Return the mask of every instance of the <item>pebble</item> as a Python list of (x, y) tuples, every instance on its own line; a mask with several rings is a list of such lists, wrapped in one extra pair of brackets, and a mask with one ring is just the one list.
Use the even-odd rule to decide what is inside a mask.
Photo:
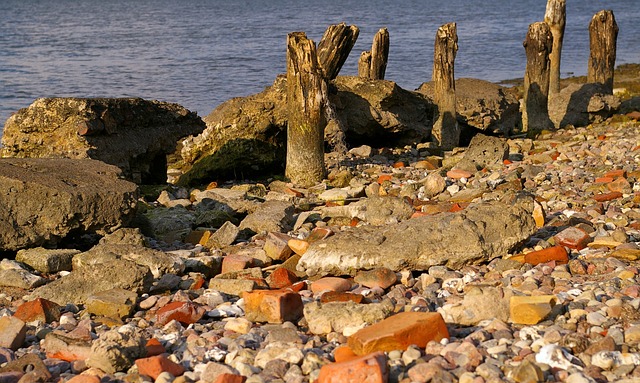
[[(572, 383), (637, 379), (640, 343), (638, 269), (640, 234), (639, 193), (640, 129), (637, 122), (562, 129), (534, 140), (510, 138), (511, 160), (485, 173), (435, 167), (451, 158), (426, 159), (416, 147), (380, 150), (364, 146), (351, 151), (349, 169), (328, 159), (329, 169), (349, 172), (343, 182), (306, 189), (260, 185), (262, 190), (295, 199), (297, 219), (289, 232), (268, 231), (244, 238), (234, 231), (230, 249), (211, 249), (203, 245), (151, 243), (179, 260), (188, 270), (169, 273), (155, 270), (154, 289), (137, 297), (130, 311), (108, 311), (117, 321), (90, 316), (84, 304), (68, 305), (26, 318), (23, 310), (39, 303), (4, 291), (0, 296), (0, 364), (14, 362), (28, 354), (44, 356), (63, 335), (72, 340), (57, 346), (72, 351), (91, 353), (91, 342), (116, 346), (105, 341), (136, 326), (156, 341), (139, 338), (136, 342), (158, 353), (134, 356), (136, 366), (154, 361), (156, 368), (143, 380), (161, 382), (300, 382), (363, 381), (362, 376), (378, 376), (382, 382), (439, 382), (458, 381), (467, 383), (564, 381)], [(295, 269), (297, 259), (312, 245), (339, 231), (369, 224), (365, 217), (323, 217), (313, 206), (351, 207), (351, 201), (368, 197), (400, 196), (420, 215), (465, 209), (469, 202), (502, 198), (515, 185), (538, 196), (533, 218), (539, 230), (511, 255), (454, 270), (445, 266), (432, 266), (428, 270), (395, 272), (388, 269), (355, 270), (351, 276), (306, 276)], [(135, 369), (126, 363), (107, 373), (80, 361), (53, 364), (49, 358), (45, 368), (70, 381), (135, 381)], [(43, 283), (68, 273), (37, 276), (28, 273), (18, 262), (3, 260), (0, 269), (21, 270)], [(188, 192), (179, 198), (160, 201), (196, 210), (203, 199), (187, 200)], [(237, 204), (240, 193), (237, 185), (225, 197)], [(428, 327), (413, 317), (430, 318)], [(218, 279), (222, 267), (231, 272)]]

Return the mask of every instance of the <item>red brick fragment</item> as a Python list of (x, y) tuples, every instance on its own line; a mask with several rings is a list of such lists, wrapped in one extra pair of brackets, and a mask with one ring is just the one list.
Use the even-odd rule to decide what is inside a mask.
[(222, 265), (221, 273), (223, 274), (229, 272), (244, 270), (253, 266), (254, 259), (250, 257), (238, 254), (229, 254), (223, 258)]
[(36, 298), (36, 299), (22, 304), (17, 309), (14, 316), (25, 322), (39, 321), (49, 323), (60, 320), (60, 306), (54, 302), (41, 298)]
[(345, 345), (342, 345), (337, 347), (334, 351), (334, 361), (337, 363), (345, 362), (351, 360), (359, 358), (361, 356), (359, 356), (353, 352), (349, 346)]
[(297, 321), (303, 314), (303, 304), (301, 296), (296, 292), (284, 290), (256, 290), (242, 294), (245, 302), (245, 319), (255, 322), (282, 323), (288, 321)]
[(446, 174), (446, 176), (452, 179), (470, 178), (472, 175), (472, 173), (461, 169), (450, 169)]
[(291, 286), (299, 280), (295, 273), (283, 267), (280, 267), (275, 270), (267, 277), (266, 282), (271, 289), (279, 289)]
[(225, 373), (219, 375), (213, 383), (244, 383), (247, 379), (247, 377), (240, 375)]
[(382, 174), (378, 177), (377, 182), (379, 184), (381, 184), (386, 181), (391, 181), (392, 177), (392, 175), (388, 174)]
[(156, 325), (163, 326), (172, 320), (176, 320), (184, 325), (188, 325), (197, 322), (204, 314), (205, 310), (199, 306), (191, 302), (171, 302), (159, 309), (156, 314)]
[(614, 199), (620, 198), (622, 197), (622, 193), (618, 192), (611, 192), (607, 193), (604, 193), (598, 194), (593, 197), (597, 202), (603, 202), (610, 201)]
[(439, 341), (444, 338), (448, 338), (449, 334), (443, 318), (440, 313), (428, 312), (401, 312), (360, 330), (348, 338), (348, 345), (357, 355), (362, 355), (377, 351), (381, 351), (404, 350), (410, 345), (414, 344), (423, 349), (430, 340)]
[(152, 338), (147, 341), (147, 342), (145, 346), (146, 350), (146, 354), (149, 358), (149, 356), (153, 356), (160, 355), (166, 352), (166, 350), (164, 347), (157, 338)]
[(168, 372), (174, 376), (179, 376), (183, 374), (185, 370), (181, 365), (170, 360), (165, 354), (158, 355), (139, 359), (135, 361), (139, 374), (149, 376), (155, 380), (162, 372)]
[(339, 363), (326, 364), (322, 367), (318, 376), (317, 383), (386, 383), (389, 377), (389, 373), (387, 365), (387, 356), (382, 352), (377, 352)]
[(609, 171), (604, 174), (604, 177), (610, 177), (614, 179), (616, 178), (620, 178), (621, 177), (626, 178), (626, 171), (622, 169), (615, 169)]
[(568, 254), (564, 246), (556, 246), (545, 249), (531, 252), (524, 255), (524, 262), (534, 265), (551, 261), (555, 261), (559, 264), (563, 264), (568, 262)]
[(588, 233), (584, 230), (580, 228), (576, 227), (570, 227), (563, 230), (554, 236), (555, 240), (558, 245), (562, 245), (568, 247), (572, 249), (580, 250), (585, 248), (592, 240)]
[(311, 285), (311, 291), (316, 294), (325, 291), (336, 291), (343, 292), (347, 291), (351, 289), (351, 283), (346, 279), (341, 278), (337, 277), (324, 277), (314, 281)]

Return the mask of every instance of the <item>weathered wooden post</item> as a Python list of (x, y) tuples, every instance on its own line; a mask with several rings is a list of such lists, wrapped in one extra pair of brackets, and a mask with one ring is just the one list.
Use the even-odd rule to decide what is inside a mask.
[(548, 114), (548, 99), (550, 72), (550, 62), (549, 55), (552, 49), (553, 40), (549, 26), (543, 22), (537, 22), (530, 25), (528, 31), (526, 38), (523, 44), (526, 52), (527, 61), (524, 82), (524, 106), (522, 116), (523, 131), (528, 132), (529, 135), (534, 135), (539, 132), (546, 129), (551, 129), (553, 126)]
[(325, 77), (327, 81), (333, 80), (338, 74), (345, 62), (359, 35), (359, 29), (354, 25), (348, 26), (344, 23), (331, 25), (326, 29), (317, 49), (319, 62), (324, 71)]
[(436, 104), (432, 134), (434, 140), (439, 146), (445, 150), (450, 150), (459, 144), (460, 130), (456, 117), (456, 103), (454, 69), (454, 63), (458, 47), (457, 27), (455, 23), (448, 23), (440, 27), (437, 31), (435, 40), (434, 59), (432, 78), (434, 85), (434, 100)]
[(295, 184), (307, 187), (312, 186), (320, 182), (325, 178), (326, 170), (324, 163), (324, 131), (326, 123), (325, 108), (328, 102), (327, 84), (323, 69), (319, 63), (314, 42), (308, 38), (304, 32), (293, 32), (288, 35), (287, 42), (287, 105), (288, 117), (287, 140), (287, 149), (285, 175)]
[(618, 31), (618, 27), (612, 10), (602, 10), (594, 15), (589, 25), (590, 43), (590, 55), (588, 67), (588, 83), (602, 83), (611, 95), (613, 92), (613, 84), (616, 54), (616, 47)]
[(566, 0), (548, 0), (545, 13), (544, 20), (549, 27), (553, 38), (552, 49), (550, 56), (550, 68), (549, 91), (550, 96), (559, 93), (560, 89), (560, 72), (561, 54), (566, 18)]
[(381, 28), (374, 37), (371, 51), (366, 51), (362, 53), (359, 60), (358, 69), (359, 77), (362, 77), (372, 79), (384, 79), (388, 60), (389, 48), (389, 33), (387, 28)]

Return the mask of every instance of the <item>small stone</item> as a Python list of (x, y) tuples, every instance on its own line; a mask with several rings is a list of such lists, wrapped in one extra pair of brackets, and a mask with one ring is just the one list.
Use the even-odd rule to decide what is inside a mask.
[(100, 378), (94, 375), (90, 375), (86, 374), (88, 375), (79, 375), (75, 376), (66, 382), (69, 383), (100, 383)]
[(434, 171), (427, 176), (424, 181), (424, 192), (427, 197), (432, 197), (437, 195), (444, 191), (446, 187), (446, 181), (438, 172)]
[(172, 302), (160, 308), (156, 314), (156, 324), (159, 326), (163, 326), (172, 320), (175, 320), (185, 325), (188, 325), (197, 322), (204, 314), (205, 310), (199, 306), (191, 302), (177, 302)]
[(60, 306), (54, 302), (41, 298), (36, 298), (35, 300), (24, 303), (18, 307), (13, 317), (20, 318), (23, 322), (27, 323), (36, 321), (40, 321), (44, 323), (50, 323), (53, 321), (58, 321), (60, 318)]
[(134, 362), (140, 374), (149, 376), (155, 380), (161, 373), (166, 372), (170, 373), (173, 376), (179, 376), (183, 374), (185, 370), (181, 365), (170, 360), (165, 354), (154, 356), (138, 359)]
[(254, 290), (258, 287), (256, 281), (247, 279), (238, 279), (218, 278), (214, 278), (209, 281), (209, 289), (214, 290), (230, 295), (239, 296), (246, 292)]
[(247, 320), (254, 322), (283, 323), (287, 321), (297, 321), (303, 314), (303, 304), (301, 296), (297, 293), (291, 291), (281, 290), (257, 290), (245, 293), (243, 295), (245, 303), (245, 313)]
[(373, 288), (378, 287), (382, 289), (385, 289), (393, 285), (397, 282), (397, 277), (395, 272), (387, 268), (378, 268), (373, 270), (363, 271), (359, 271), (356, 275), (354, 279), (355, 282), (369, 288)]
[(91, 354), (91, 344), (93, 340), (89, 329), (81, 324), (72, 331), (67, 333), (60, 331), (52, 331), (46, 335), (42, 345), (47, 357), (71, 362), (79, 360), (85, 360), (89, 358)]
[(8, 348), (14, 350), (16, 350), (21, 347), (25, 340), (27, 331), (27, 326), (21, 319), (11, 316), (0, 317), (0, 347)]
[(53, 274), (62, 271), (72, 271), (72, 257), (80, 252), (79, 250), (67, 249), (47, 249), (40, 247), (36, 248), (19, 250), (16, 255), (16, 261), (21, 262), (28, 265), (39, 272), (47, 274)]
[(107, 290), (89, 296), (85, 304), (87, 312), (99, 316), (103, 316), (121, 319), (129, 317), (133, 312), (137, 298), (137, 294), (131, 291), (117, 288), (113, 289)]
[(209, 248), (222, 248), (231, 245), (235, 241), (238, 236), (240, 232), (240, 228), (235, 225), (230, 221), (226, 221), (218, 230), (211, 234), (205, 246)]
[(420, 383), (433, 382), (434, 377), (442, 371), (442, 367), (438, 366), (437, 364), (431, 363), (419, 363), (409, 369), (407, 373), (409, 378), (410, 378), (411, 382), (416, 382)]
[(270, 232), (267, 236), (263, 248), (269, 258), (283, 261), (289, 258), (293, 252), (291, 248), (288, 245), (288, 241), (293, 238), (285, 234), (281, 233)]
[(623, 260), (634, 261), (640, 259), (640, 249), (629, 249), (623, 248), (625, 249), (616, 249), (612, 251), (609, 255), (612, 257)]
[(347, 291), (351, 289), (351, 283), (347, 280), (342, 278), (334, 277), (324, 277), (314, 281), (311, 285), (311, 290), (315, 295), (324, 291), (332, 291), (343, 292)]
[(466, 178), (466, 179), (470, 178), (473, 174), (470, 172), (465, 170), (459, 169), (451, 169), (446, 173), (447, 177), (451, 178), (452, 179), (457, 179)]
[(372, 150), (371, 146), (365, 145), (361, 145), (363, 146), (356, 147), (349, 150), (349, 154), (350, 153), (356, 156), (366, 158), (370, 157), (372, 154), (373, 148)]
[(361, 357), (338, 363), (326, 364), (320, 370), (317, 383), (358, 383), (362, 382), (375, 383), (386, 383), (389, 378), (389, 373), (387, 365), (387, 358), (384, 352), (375, 352)]
[(208, 362), (205, 367), (201, 374), (200, 379), (205, 382), (217, 382), (220, 376), (225, 375), (238, 375), (238, 371), (235, 369), (227, 365), (222, 363), (212, 362)]
[(439, 313), (407, 312), (402, 312), (388, 318), (365, 328), (350, 336), (348, 340), (348, 345), (356, 354), (361, 355), (376, 351), (405, 350), (409, 345), (414, 344), (420, 347), (425, 347), (428, 342), (432, 340), (439, 341), (444, 338), (448, 338), (449, 334), (443, 318)]
[(612, 249), (617, 247), (621, 245), (623, 243), (621, 242), (616, 240), (612, 237), (607, 235), (608, 236), (597, 236), (589, 245), (590, 248), (610, 248)]
[(226, 322), (224, 328), (225, 330), (232, 331), (242, 334), (248, 334), (252, 327), (252, 322), (244, 318), (229, 318)]
[(280, 359), (292, 364), (299, 364), (304, 359), (304, 355), (300, 349), (296, 345), (284, 342), (271, 342), (263, 349), (256, 354), (254, 362), (255, 366), (264, 369), (269, 362), (276, 359)]
[(304, 255), (304, 254), (309, 247), (310, 245), (311, 244), (307, 241), (293, 238), (295, 239), (289, 239), (288, 244), (289, 248), (294, 252), (299, 255)]
[(596, 311), (597, 312), (591, 312), (587, 314), (586, 319), (588, 324), (595, 326), (599, 326), (606, 322), (607, 320), (606, 316), (601, 313)]
[(339, 204), (344, 204), (345, 200), (349, 199), (349, 194), (346, 189), (336, 188), (334, 189), (330, 189), (325, 191), (318, 196), (319, 199), (326, 202), (331, 202)]
[(339, 302), (321, 303), (316, 301), (308, 303), (304, 305), (304, 316), (310, 332), (314, 334), (327, 334), (332, 332), (347, 333), (351, 334), (355, 331), (359, 330), (367, 325), (380, 321), (389, 316), (394, 311), (394, 304), (389, 300), (384, 300), (379, 303), (361, 304), (357, 304), (353, 302)]
[(544, 374), (540, 367), (526, 359), (525, 359), (514, 369), (512, 378), (515, 382), (520, 383), (537, 383), (545, 381)]
[(551, 312), (555, 304), (557, 298), (553, 295), (544, 295), (540, 296), (512, 296), (510, 300), (510, 319), (513, 323), (522, 324), (536, 324), (545, 319)]
[(237, 254), (229, 254), (223, 258), (222, 264), (222, 268), (221, 273), (223, 274), (236, 271), (240, 271), (249, 268), (253, 267), (254, 263), (254, 258), (248, 256)]
[[(544, 227), (545, 223), (546, 217), (544, 209), (541, 204), (537, 201), (534, 200), (534, 205), (533, 214), (534, 220), (536, 223), (536, 228), (540, 228)], [(520, 182), (519, 179), (518, 182)]]

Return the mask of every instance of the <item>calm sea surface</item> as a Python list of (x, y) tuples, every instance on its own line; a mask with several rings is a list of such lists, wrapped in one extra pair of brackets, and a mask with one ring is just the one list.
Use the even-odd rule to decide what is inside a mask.
[[(389, 29), (391, 46), (386, 78), (407, 89), (414, 89), (431, 76), (434, 35), (439, 25), (454, 21), (458, 24), (459, 49), (456, 61), (456, 77), (474, 77), (492, 81), (522, 77), (525, 66), (525, 56), (522, 44), (529, 24), (543, 18), (547, 0), (432, 0), (428, 1), (334, 0), (299, 1), (293, 0), (188, 0), (0, 0), (0, 129), (10, 114), (43, 96), (112, 97), (133, 96), (179, 103), (203, 116), (227, 99), (259, 92), (285, 70), (286, 34), (293, 31), (304, 31), (317, 42), (328, 25), (341, 22), (357, 25), (360, 29), (359, 39), (341, 74), (357, 74), (357, 58), (362, 51), (370, 49), (373, 36), (381, 26)], [(640, 62), (640, 2), (636, 0), (568, 0), (566, 29), (562, 58), (562, 76), (585, 74), (588, 55), (588, 24), (593, 14), (602, 9), (612, 9), (619, 25), (617, 64)]]

